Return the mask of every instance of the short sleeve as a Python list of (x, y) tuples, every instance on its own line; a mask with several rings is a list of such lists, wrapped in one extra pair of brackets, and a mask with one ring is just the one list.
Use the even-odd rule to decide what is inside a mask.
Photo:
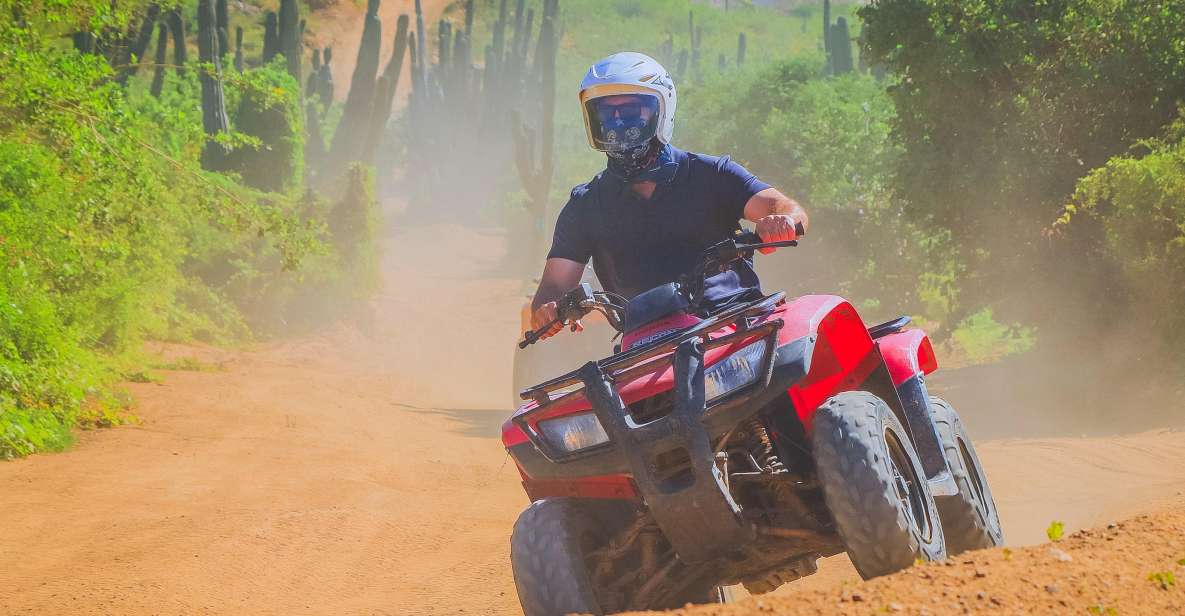
[(770, 188), (770, 185), (762, 181), (741, 165), (731, 160), (729, 156), (723, 156), (718, 159), (716, 167), (715, 192), (733, 220), (738, 220), (744, 217), (744, 209), (751, 197), (764, 190)]
[(589, 234), (589, 229), (582, 219), (581, 213), (582, 209), (577, 192), (574, 190), (571, 198), (561, 211), (556, 223), (551, 248), (548, 254), (548, 258), (560, 258), (584, 264), (588, 263), (591, 258), (593, 245)]

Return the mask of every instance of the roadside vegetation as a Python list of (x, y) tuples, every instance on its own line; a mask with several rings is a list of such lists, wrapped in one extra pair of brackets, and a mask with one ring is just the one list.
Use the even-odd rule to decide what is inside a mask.
[[(363, 168), (341, 178), (344, 189), (306, 190), (301, 155), (305, 139), (299, 87), (281, 63), (269, 63), (242, 73), (230, 69), (224, 81), (231, 125), (242, 129), (218, 136), (232, 162), (220, 173), (202, 167), (208, 136), (203, 132), (200, 75), (211, 68), (192, 55), (188, 64), (143, 68), (133, 75), (118, 48), (143, 25), (147, 2), (92, 2), (56, 3), (0, 2), (0, 142), (0, 405), (0, 459), (66, 447), (74, 426), (108, 425), (125, 420), (128, 397), (113, 386), (121, 379), (136, 380), (149, 362), (139, 349), (145, 339), (234, 343), (308, 327), (342, 311), (337, 299), (360, 297), (374, 287), (371, 174)], [(81, 52), (71, 42), (82, 31), (110, 49)], [(268, 115), (282, 120), (263, 132), (254, 118)], [(251, 178), (282, 178), (273, 187), (254, 188)], [(192, 5), (180, 12), (191, 25)]]
[[(457, 0), (438, 23), (420, 27), (414, 14), (385, 32), (370, 0), (360, 49), (309, 49), (300, 23), (315, 29), (321, 16), (295, 0), (230, 5), (224, 0), (35, 2), (0, 0), (0, 340), (0, 458), (63, 447), (73, 426), (118, 423), (127, 401), (111, 384), (144, 371), (139, 345), (145, 338), (230, 343), (306, 330), (355, 309), (377, 286), (376, 199), (390, 195), (409, 202), (405, 220), (474, 219), (505, 226), (516, 239), (513, 258), (529, 287), (551, 226), (571, 187), (595, 175), (604, 160), (588, 150), (575, 98), (576, 85), (591, 60), (625, 48), (651, 53), (673, 71), (681, 94), (676, 144), (692, 149), (729, 154), (807, 204), (816, 220), (810, 249), (762, 265), (767, 285), (796, 292), (838, 292), (853, 298), (869, 320), (907, 312), (931, 330), (955, 364), (991, 362), (1036, 351), (1112, 356), (1106, 340), (1123, 337), (1148, 357), (1168, 357), (1166, 375), (1180, 374), (1185, 279), (1185, 56), (1178, 37), (1185, 1), (1138, 2), (968, 3), (952, 0), (858, 3), (786, 2), (772, 9), (737, 0), (724, 8), (686, 0)], [(356, 59), (349, 93), (334, 93), (333, 71), (343, 55)], [(408, 109), (392, 113), (396, 92), (411, 91)], [(380, 41), (397, 41), (391, 58), (379, 58)], [(1107, 328), (1110, 338), (1085, 335)]]

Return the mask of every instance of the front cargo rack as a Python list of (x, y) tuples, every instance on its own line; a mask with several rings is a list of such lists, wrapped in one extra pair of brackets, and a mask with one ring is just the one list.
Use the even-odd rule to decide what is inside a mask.
[[(706, 350), (763, 334), (772, 324), (764, 324), (756, 328), (747, 327), (747, 318), (767, 313), (785, 300), (785, 292), (778, 292), (753, 301), (736, 305), (711, 316), (691, 327), (661, 338), (640, 347), (616, 354), (596, 362), (601, 371), (614, 380), (627, 380), (656, 371), (669, 363), (665, 358), (655, 359), (673, 352), (680, 343), (698, 337), (702, 339)], [(583, 384), (578, 369), (522, 391), (519, 396), (524, 400), (534, 400), (538, 406), (531, 411), (532, 416), (550, 406), (561, 403), (582, 394), (584, 387), (571, 388)], [(708, 339), (708, 334), (735, 322), (739, 325), (736, 332), (716, 339)], [(552, 398), (552, 392), (568, 389), (558, 397)]]

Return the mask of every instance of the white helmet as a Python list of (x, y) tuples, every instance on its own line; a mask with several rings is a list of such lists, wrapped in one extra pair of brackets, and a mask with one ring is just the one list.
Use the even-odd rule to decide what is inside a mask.
[[(655, 136), (663, 145), (670, 142), (673, 132), (677, 98), (673, 80), (664, 67), (651, 57), (637, 52), (621, 52), (609, 56), (592, 65), (581, 82), (579, 96), (590, 147), (608, 153), (620, 153), (646, 144)], [(619, 100), (621, 96), (641, 96), (641, 117), (626, 115), (621, 108), (597, 104), (597, 99)], [(640, 107), (636, 102), (631, 108), (636, 110)]]

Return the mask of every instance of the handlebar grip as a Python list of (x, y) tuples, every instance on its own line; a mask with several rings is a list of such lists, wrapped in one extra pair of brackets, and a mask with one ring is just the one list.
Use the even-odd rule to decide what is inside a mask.
[(524, 349), (528, 346), (537, 342), (541, 336), (558, 322), (561, 322), (560, 319), (555, 319), (550, 323), (539, 329), (528, 331), (525, 335), (523, 340), (518, 343), (518, 349)]
[(518, 349), (524, 349), (528, 346), (538, 341), (540, 335), (537, 330), (533, 330), (526, 333), (524, 339), (518, 343)]
[[(764, 243), (764, 241), (755, 231), (743, 231), (736, 236), (736, 242), (744, 244), (755, 244)], [(800, 221), (795, 221), (795, 229), (796, 237), (801, 238), (806, 235), (806, 231), (803, 225)]]

